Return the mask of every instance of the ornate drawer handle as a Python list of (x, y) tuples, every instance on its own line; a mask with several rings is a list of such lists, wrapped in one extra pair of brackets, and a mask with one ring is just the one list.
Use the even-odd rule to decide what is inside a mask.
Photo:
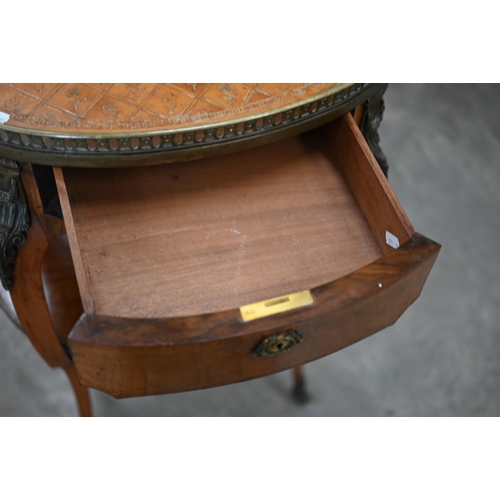
[(252, 355), (256, 357), (264, 357), (277, 355), (277, 354), (288, 351), (293, 348), (303, 341), (301, 336), (293, 330), (289, 330), (283, 333), (271, 336), (265, 339), (253, 350)]

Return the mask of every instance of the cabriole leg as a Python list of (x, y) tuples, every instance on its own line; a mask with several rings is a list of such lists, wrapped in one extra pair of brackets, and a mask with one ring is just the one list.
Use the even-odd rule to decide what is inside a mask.
[[(60, 367), (65, 370), (74, 390), (82, 416), (90, 415), (90, 402), (87, 388), (79, 384), (77, 374), (67, 351), (63, 345), (70, 329), (60, 318), (51, 315), (44, 287), (43, 273), (44, 259), (51, 244), (62, 236), (65, 231), (64, 224), (61, 220), (44, 214), (33, 170), (31, 164), (23, 164), (22, 169), (17, 163), (0, 161), (0, 170), (3, 165), (9, 168), (3, 176), (9, 175), (9, 185), (14, 187), (1, 199), (3, 213), (10, 216), (9, 220), (13, 229), (8, 229), (8, 235), (14, 234), (11, 246), (3, 249), (2, 258), (2, 284), (9, 289), (16, 312), (22, 327), (40, 356), (52, 367)], [(2, 192), (6, 192), (6, 188), (2, 185)], [(75, 316), (82, 313), (77, 310)], [(81, 303), (76, 305), (81, 309)]]

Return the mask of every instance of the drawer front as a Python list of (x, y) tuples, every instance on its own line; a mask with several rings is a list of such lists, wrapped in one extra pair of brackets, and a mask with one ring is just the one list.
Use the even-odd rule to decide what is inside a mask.
[(314, 301), (311, 305), (244, 323), (238, 309), (193, 317), (149, 320), (114, 318), (84, 315), (73, 330), (69, 340), (74, 362), (82, 383), (108, 393), (118, 398), (193, 390), (237, 382), (267, 375), (309, 362), (344, 348), (394, 323), (404, 311), (419, 295), (440, 248), (437, 244), (417, 234), (397, 250), (388, 254), (374, 263), (331, 283), (311, 290)]

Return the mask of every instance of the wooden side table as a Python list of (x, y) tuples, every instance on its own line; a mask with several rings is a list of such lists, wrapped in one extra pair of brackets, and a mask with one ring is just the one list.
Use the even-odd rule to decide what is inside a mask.
[(420, 293), (441, 246), (415, 232), (385, 178), (387, 163), (378, 143), (377, 129), (383, 113), (384, 84), (1, 84), (0, 91), (0, 186), (1, 282), (10, 293), (20, 321), (35, 348), (51, 367), (63, 367), (73, 385), (82, 415), (91, 415), (87, 386), (121, 397), (170, 393), (226, 384), (271, 374), (303, 364), (346, 347), (392, 324)]

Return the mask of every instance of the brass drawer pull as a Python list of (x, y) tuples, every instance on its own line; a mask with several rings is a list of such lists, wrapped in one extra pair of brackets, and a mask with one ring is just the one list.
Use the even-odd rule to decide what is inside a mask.
[(271, 336), (265, 339), (253, 350), (252, 355), (256, 357), (262, 357), (273, 356), (283, 352), (289, 351), (303, 341), (302, 337), (299, 334), (293, 330), (289, 330), (283, 333)]

